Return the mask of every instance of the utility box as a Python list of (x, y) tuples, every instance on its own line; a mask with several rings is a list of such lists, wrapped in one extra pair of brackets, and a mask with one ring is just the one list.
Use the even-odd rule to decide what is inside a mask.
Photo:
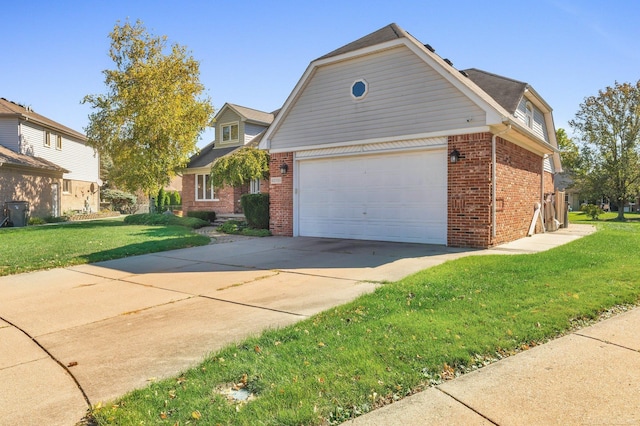
[(29, 214), (29, 203), (25, 201), (12, 201), (4, 203), (6, 204), (7, 217), (14, 227), (23, 227), (28, 224)]

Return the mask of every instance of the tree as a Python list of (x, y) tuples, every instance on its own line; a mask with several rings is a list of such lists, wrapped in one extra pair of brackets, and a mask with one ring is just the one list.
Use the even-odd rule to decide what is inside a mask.
[(634, 84), (616, 82), (614, 86), (599, 91), (598, 95), (585, 98), (570, 125), (577, 131), (583, 144), (580, 155), (583, 166), (583, 174), (585, 182), (591, 189), (609, 197), (618, 206), (618, 220), (624, 220), (624, 207), (628, 201), (636, 197), (640, 190), (640, 81)]
[(578, 168), (579, 168), (579, 149), (576, 143), (570, 139), (563, 128), (558, 128), (556, 132), (556, 138), (560, 152), (563, 170), (570, 172)]
[(147, 32), (140, 20), (134, 26), (127, 22), (121, 26), (117, 23), (110, 35), (111, 43), (109, 54), (117, 69), (103, 71), (107, 93), (99, 95), (86, 95), (82, 102), (90, 104), (94, 111), (89, 116), (89, 125), (85, 129), (89, 145), (109, 156), (113, 164), (110, 177), (118, 187), (122, 187), (132, 192), (139, 189), (148, 194), (156, 193), (160, 187), (166, 185), (175, 174), (186, 165), (190, 156), (197, 150), (196, 143), (200, 134), (212, 122), (213, 108), (208, 98), (200, 99), (205, 87), (199, 82), (199, 64), (184, 47), (177, 44), (172, 45), (169, 53), (165, 54), (167, 43), (167, 36), (155, 37)]
[(218, 158), (212, 166), (211, 173), (212, 183), (214, 187), (221, 187), (225, 185), (234, 186), (242, 185), (255, 179), (262, 179), (267, 177), (269, 172), (269, 155), (266, 151), (251, 147), (244, 147), (228, 155)]

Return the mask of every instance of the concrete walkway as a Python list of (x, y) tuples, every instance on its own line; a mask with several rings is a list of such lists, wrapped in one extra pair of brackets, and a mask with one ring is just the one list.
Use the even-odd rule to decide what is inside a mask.
[[(576, 239), (593, 231), (591, 227), (574, 225), (568, 229), (524, 239), (489, 250), (468, 250), (435, 246), (310, 238), (287, 238), (237, 239), (232, 242), (140, 256), (88, 265), (4, 277), (0, 280), (0, 425), (73, 425), (82, 418), (90, 404), (105, 402), (161, 378), (173, 376), (198, 363), (210, 352), (268, 328), (288, 325), (373, 290), (383, 281), (393, 281), (415, 272), (461, 256), (497, 253), (509, 254), (541, 251)], [(454, 384), (478, 375), (473, 373), (358, 419), (359, 424), (393, 424), (383, 418), (390, 409), (418, 407), (416, 417), (404, 417), (403, 423), (422, 424), (431, 403), (446, 396), (444, 407), (464, 405), (465, 395), (455, 396)], [(514, 364), (515, 381), (524, 387), (529, 376), (561, 380), (564, 376), (571, 377), (571, 370), (558, 368), (552, 378), (534, 374), (549, 372), (545, 360), (559, 351), (554, 342), (521, 355), (542, 353), (537, 365), (535, 358), (518, 374), (517, 355), (479, 372)], [(622, 354), (630, 352), (638, 358), (640, 346), (637, 333), (629, 332), (610, 345), (598, 341), (596, 337), (568, 336), (575, 340), (588, 339), (591, 346), (609, 345)], [(460, 386), (465, 391), (477, 388), (481, 395), (489, 395), (498, 381), (494, 378), (482, 389), (482, 380)], [(640, 374), (639, 361), (622, 357), (620, 373)], [(639, 395), (636, 381), (610, 374), (606, 379), (621, 380), (620, 386)], [(625, 321), (629, 330), (637, 330), (640, 315), (634, 312), (627, 317), (621, 316), (613, 321)], [(586, 358), (573, 355), (577, 364), (591, 361), (597, 363), (603, 361), (589, 345)], [(445, 410), (443, 415), (455, 424), (461, 424), (455, 412)], [(473, 418), (490, 421), (470, 408), (464, 408), (465, 412)], [(503, 402), (519, 393), (502, 390), (506, 393), (495, 399)], [(619, 400), (640, 412), (636, 401)], [(421, 397), (426, 399), (425, 405), (412, 402)], [(529, 392), (529, 400), (534, 404), (537, 396)], [(636, 337), (630, 344), (624, 336)], [(544, 383), (552, 393), (553, 383)], [(514, 376), (504, 376), (510, 384)], [(620, 324), (609, 328), (620, 330)], [(519, 424), (508, 420), (504, 424)]]

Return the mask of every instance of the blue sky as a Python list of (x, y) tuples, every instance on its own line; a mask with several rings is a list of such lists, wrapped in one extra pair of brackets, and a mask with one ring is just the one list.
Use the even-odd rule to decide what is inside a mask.
[[(105, 93), (103, 70), (115, 67), (108, 57), (109, 35), (117, 21), (141, 19), (149, 31), (156, 35), (167, 35), (170, 43), (185, 45), (200, 63), (201, 79), (216, 109), (228, 102), (267, 111), (280, 108), (311, 60), (393, 22), (434, 48), (440, 56), (450, 59), (457, 69), (477, 68), (529, 83), (553, 107), (556, 128), (565, 128), (571, 134), (568, 121), (573, 118), (583, 99), (616, 82), (637, 82), (640, 78), (640, 25), (640, 3), (635, 0), (602, 1), (598, 0), (542, 0), (530, 2), (461, 0), (453, 1), (354, 0), (296, 1), (211, 1), (114, 0), (54, 1), (33, 0), (29, 2), (4, 2), (0, 12), (4, 18), (0, 33), (3, 44), (0, 56), (0, 96), (32, 107), (35, 111), (79, 131), (87, 125), (90, 108), (79, 103), (86, 94)], [(204, 133), (200, 147), (213, 138), (211, 131)]]

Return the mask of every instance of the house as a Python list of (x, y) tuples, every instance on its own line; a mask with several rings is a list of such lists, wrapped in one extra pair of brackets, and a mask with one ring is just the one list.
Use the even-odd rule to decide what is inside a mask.
[(30, 108), (0, 97), (0, 205), (12, 201), (29, 201), (31, 216), (59, 216), (67, 211), (99, 211), (99, 157), (92, 147), (86, 146), (86, 137), (82, 134), (35, 112)]
[(257, 146), (265, 131), (272, 122), (277, 111), (269, 113), (229, 103), (225, 103), (214, 118), (215, 128), (215, 139), (190, 159), (189, 163), (182, 176), (182, 207), (185, 214), (190, 211), (215, 211), (217, 215), (241, 213), (240, 196), (246, 193), (259, 193), (268, 191), (268, 185), (264, 182), (257, 180), (240, 187), (232, 187), (214, 188), (210, 179), (211, 168), (216, 159), (233, 152), (245, 146)]
[(530, 85), (476, 69), (458, 71), (448, 59), (441, 58), (431, 46), (423, 44), (394, 23), (312, 61), (261, 140), (260, 147), (270, 152), (270, 229), (274, 235), (324, 237), (424, 243), (471, 247), (489, 247), (526, 236), (533, 219), (535, 203), (542, 203), (545, 194), (554, 192), (554, 173), (561, 170), (551, 108)]

